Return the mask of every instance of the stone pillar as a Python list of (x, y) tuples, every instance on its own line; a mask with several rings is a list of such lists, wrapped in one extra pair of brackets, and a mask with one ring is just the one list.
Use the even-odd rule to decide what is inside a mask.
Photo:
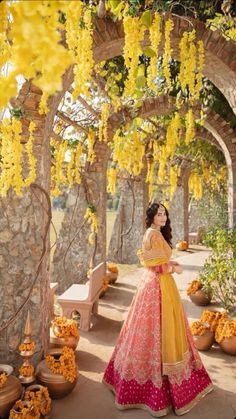
[(112, 261), (120, 263), (125, 263), (129, 264), (138, 263), (138, 260), (136, 252), (141, 246), (143, 235), (145, 231), (145, 212), (148, 205), (148, 186), (143, 177), (141, 177), (134, 180), (123, 180), (121, 184), (121, 196), (117, 215), (112, 234), (111, 240), (109, 245), (108, 258)]
[(21, 340), (28, 310), (31, 310), (33, 337), (36, 343), (36, 351), (35, 360), (39, 359), (47, 346), (49, 335), (49, 324), (50, 320), (49, 299), (50, 294), (49, 281), (49, 228), (51, 215), (50, 200), (50, 154), (49, 143), (56, 111), (63, 95), (71, 83), (72, 75), (71, 69), (64, 75), (63, 90), (51, 98), (49, 104), (50, 110), (46, 116), (39, 115), (38, 108), (42, 92), (28, 81), (24, 83), (17, 98), (12, 101), (12, 106), (21, 108), (24, 116), (22, 120), (23, 132), (23, 141), (27, 141), (28, 133), (28, 127), (30, 120), (34, 121), (37, 127), (34, 136), (34, 152), (37, 158), (37, 179), (34, 185), (24, 191), (22, 197), (18, 197), (11, 191), (6, 198), (0, 199), (0, 315), (0, 363), (7, 363), (18, 365), (20, 361), (18, 351), (18, 346)]
[[(89, 268), (96, 265), (101, 262), (105, 262), (106, 258), (106, 179), (107, 157), (107, 145), (103, 143), (97, 142), (95, 148), (96, 159), (92, 166), (87, 168), (84, 175), (80, 186), (76, 186), (70, 190), (67, 202), (67, 209), (59, 235), (53, 260), (53, 267), (52, 280), (59, 283), (59, 292), (62, 292), (74, 283), (86, 282), (87, 276), (87, 272)], [(90, 232), (90, 225), (85, 221), (84, 216), (89, 202), (96, 206), (96, 213), (98, 220), (98, 231), (97, 238), (93, 246), (89, 244), (88, 239)]]

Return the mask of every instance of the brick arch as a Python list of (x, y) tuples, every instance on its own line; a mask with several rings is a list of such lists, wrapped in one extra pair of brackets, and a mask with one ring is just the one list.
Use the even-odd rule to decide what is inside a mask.
[[(212, 31), (206, 28), (204, 23), (196, 19), (190, 19), (186, 20), (177, 16), (169, 15), (174, 22), (174, 28), (171, 34), (171, 43), (173, 50), (172, 57), (179, 60), (179, 50), (178, 46), (183, 32), (192, 28), (196, 29), (197, 39), (204, 41), (205, 51), (205, 59), (206, 63), (205, 67), (204, 74), (223, 94), (226, 98), (235, 114), (236, 114), (236, 44), (223, 37), (220, 31)], [(97, 62), (111, 58), (122, 54), (124, 43), (124, 34), (122, 22), (114, 22), (108, 18), (100, 19), (98, 17), (95, 21), (94, 37), (94, 46), (93, 50), (95, 62)], [(144, 42), (145, 46), (150, 44), (147, 36)], [(160, 50), (163, 51), (163, 43)]]

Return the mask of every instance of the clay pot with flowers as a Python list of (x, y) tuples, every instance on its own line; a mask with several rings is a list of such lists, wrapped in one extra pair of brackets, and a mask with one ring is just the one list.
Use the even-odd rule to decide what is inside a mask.
[(214, 334), (211, 330), (210, 325), (199, 320), (194, 322), (193, 322), (191, 326), (191, 330), (196, 348), (201, 351), (206, 351), (210, 349), (214, 341)]
[(22, 390), (22, 386), (18, 378), (12, 376), (13, 368), (9, 365), (4, 364), (0, 364), (0, 418), (4, 418), (4, 419), (9, 417), (9, 412), (14, 404), (19, 398), (21, 394)]
[(215, 338), (216, 342), (220, 345), (221, 349), (228, 354), (236, 356), (236, 318), (232, 318), (234, 319), (223, 319), (219, 322), (215, 332)]
[(47, 387), (51, 398), (54, 399), (58, 399), (64, 397), (72, 391), (76, 384), (78, 376), (78, 372), (75, 358), (75, 354), (72, 348), (66, 347), (61, 348), (54, 348), (48, 351), (46, 358), (39, 363), (36, 370), (36, 378), (40, 384)]
[(43, 386), (39, 384), (34, 384), (30, 386), (29, 386), (24, 394), (24, 400), (29, 402), (30, 404), (34, 406), (38, 413), (43, 417), (44, 417), (50, 413), (51, 409), (51, 400), (47, 387)]
[(65, 318), (67, 317), (61, 317), (59, 316), (54, 318), (51, 325), (50, 332), (50, 347), (60, 347), (58, 348), (65, 346), (69, 347), (75, 350), (79, 341), (79, 333), (77, 324), (76, 320)]
[(204, 290), (203, 285), (200, 280), (193, 280), (190, 285), (187, 289), (187, 294), (190, 298), (193, 303), (199, 306), (205, 306), (210, 304), (212, 298), (211, 291), (209, 290)]
[(100, 293), (99, 297), (102, 298), (105, 294), (107, 291), (109, 287), (109, 283), (107, 277), (104, 277), (103, 280), (102, 291)]
[(181, 240), (176, 244), (176, 249), (182, 251), (186, 251), (188, 249), (188, 245), (187, 241)]
[(118, 268), (116, 264), (114, 263), (107, 263), (107, 269), (106, 276), (109, 284), (111, 284), (115, 283), (118, 277)]

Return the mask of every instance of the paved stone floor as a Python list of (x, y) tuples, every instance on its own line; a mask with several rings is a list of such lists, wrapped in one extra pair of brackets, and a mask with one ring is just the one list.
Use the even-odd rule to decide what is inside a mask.
[[(135, 268), (130, 273), (118, 279), (117, 283), (109, 288), (108, 293), (100, 300), (99, 309), (99, 315), (93, 317), (93, 328), (88, 332), (81, 332), (81, 336), (76, 353), (79, 371), (79, 377), (77, 385), (71, 394), (63, 399), (53, 401), (52, 419), (148, 419), (152, 418), (147, 412), (136, 409), (118, 411), (114, 404), (114, 396), (101, 382), (104, 370), (109, 360), (123, 322), (142, 273), (142, 268)], [(222, 352), (219, 347), (215, 346), (209, 352), (201, 352), (202, 360), (212, 379), (215, 387), (214, 391), (201, 400), (190, 412), (183, 416), (187, 419), (236, 419), (236, 358)], [(184, 272), (180, 275), (175, 277), (188, 318), (190, 322), (199, 318), (203, 308), (194, 305), (186, 295), (186, 289), (189, 282), (197, 277), (197, 272), (210, 252), (206, 250), (197, 249), (185, 253), (177, 260), (184, 265)], [(170, 413), (167, 418), (176, 418), (175, 413)], [(213, 302), (209, 308), (217, 307)]]

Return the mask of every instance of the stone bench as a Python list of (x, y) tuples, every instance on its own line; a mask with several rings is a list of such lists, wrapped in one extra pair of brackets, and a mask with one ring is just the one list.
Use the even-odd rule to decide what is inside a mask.
[(104, 263), (101, 263), (93, 269), (86, 284), (74, 284), (67, 289), (62, 295), (58, 297), (58, 303), (62, 306), (63, 315), (67, 317), (67, 318), (71, 318), (73, 311), (78, 311), (80, 315), (80, 329), (86, 331), (90, 329), (91, 318), (91, 314), (97, 314), (98, 310), (99, 296), (103, 288), (103, 281), (105, 270)]

